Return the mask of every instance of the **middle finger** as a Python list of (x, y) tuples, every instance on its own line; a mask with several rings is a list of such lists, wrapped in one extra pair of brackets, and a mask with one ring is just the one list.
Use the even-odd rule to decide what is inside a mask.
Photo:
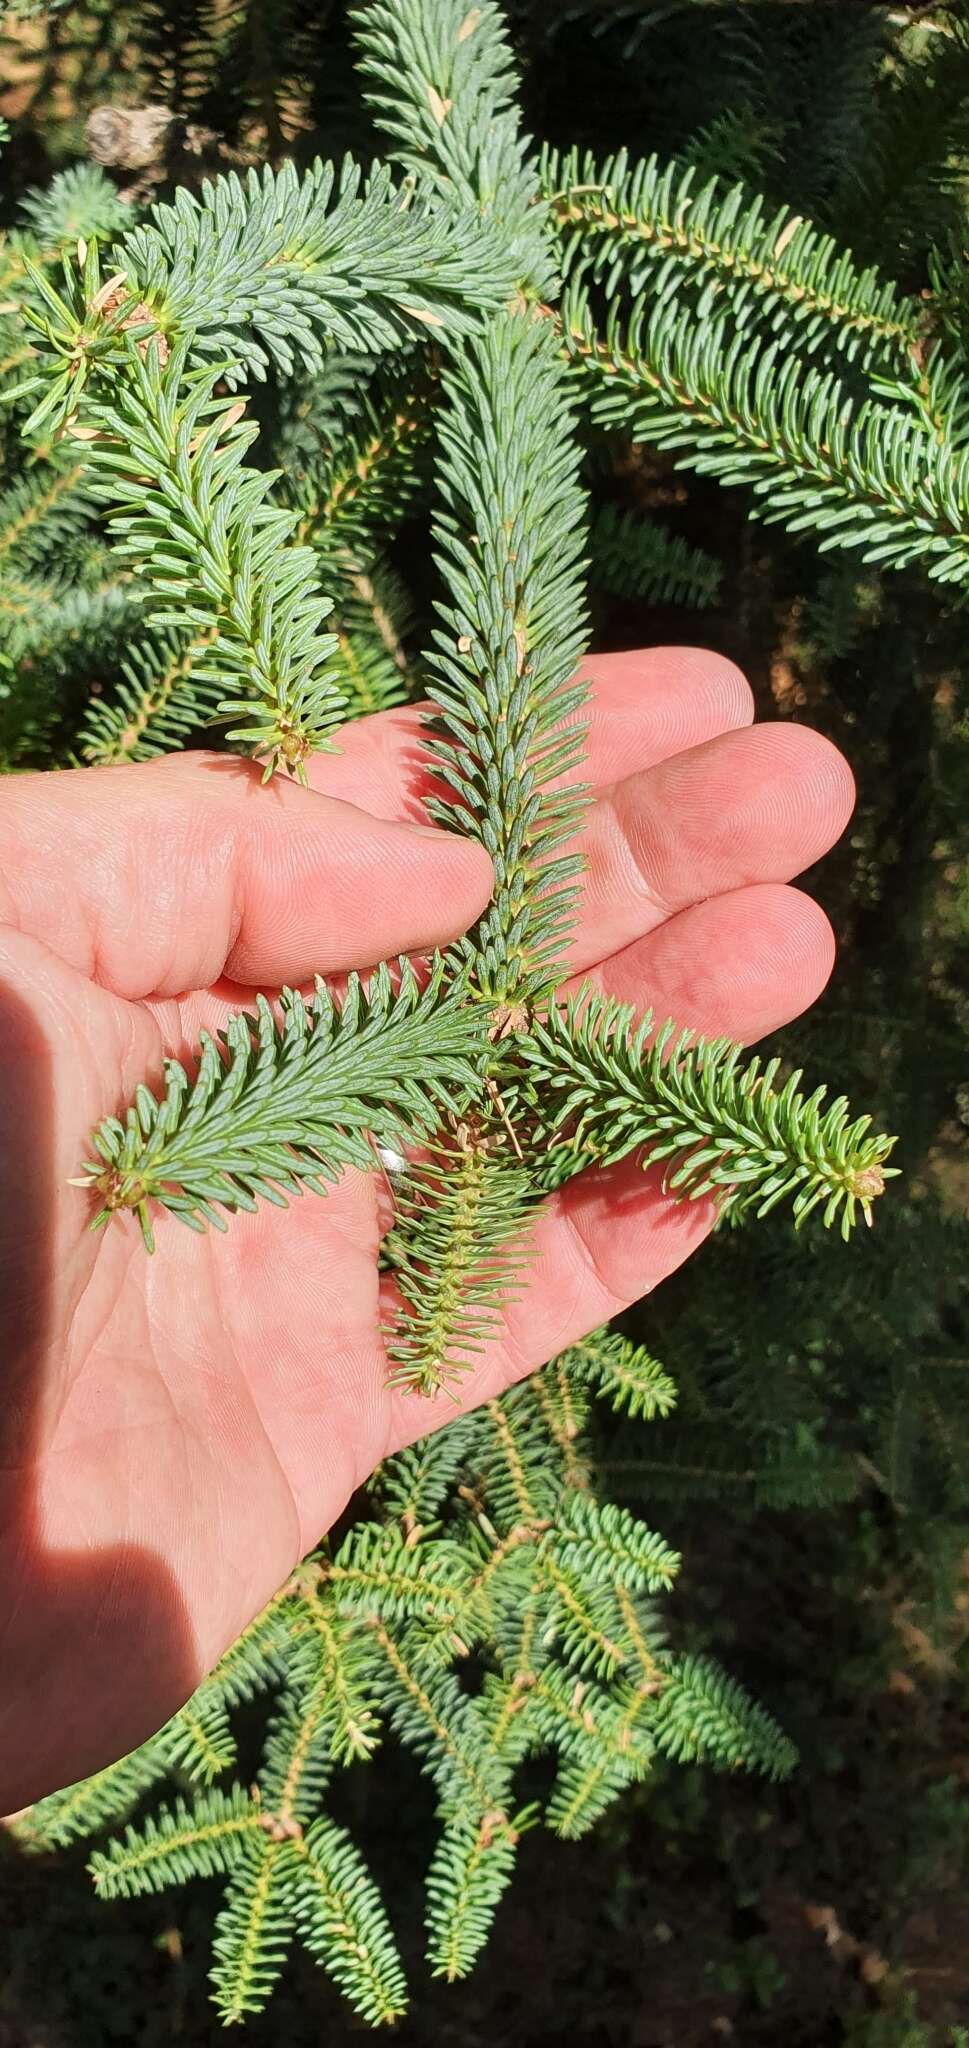
[(809, 729), (777, 723), (726, 733), (597, 792), (578, 838), (584, 861), (577, 920), (566, 962), (571, 974), (600, 964), (691, 906), (754, 884), (788, 882), (818, 860), (840, 836), (851, 814), (854, 787), (848, 766), (833, 745)]

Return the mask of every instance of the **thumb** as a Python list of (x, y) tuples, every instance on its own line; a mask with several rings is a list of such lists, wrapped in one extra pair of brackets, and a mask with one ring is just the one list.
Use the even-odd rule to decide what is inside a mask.
[(298, 985), (314, 975), (368, 967), (387, 956), (443, 945), (467, 929), (489, 901), (492, 865), (480, 844), (429, 826), (375, 818), (355, 805), (281, 779), (261, 788), (259, 770), (233, 757), (193, 753), (149, 763), (9, 777), (0, 790), (0, 919), (41, 940), (65, 962), (126, 999), (171, 996), (208, 986), (223, 976), (250, 986)]

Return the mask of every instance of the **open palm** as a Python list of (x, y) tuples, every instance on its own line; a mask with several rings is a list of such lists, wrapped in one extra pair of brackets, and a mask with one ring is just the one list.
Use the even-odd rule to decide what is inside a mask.
[[(492, 877), (481, 847), (419, 826), (420, 714), (406, 709), (356, 723), (341, 736), (341, 752), (312, 763), (310, 791), (276, 780), (267, 792), (246, 764), (205, 753), (129, 768), (10, 778), (0, 793), (0, 1311), (4, 1365), (0, 1515), (5, 1563), (0, 1648), (0, 1812), (88, 1773), (143, 1740), (170, 1715), (326, 1528), (379, 1459), (454, 1415), (453, 1402), (390, 1392), (379, 1326), (378, 1246), (388, 1201), (379, 1176), (348, 1175), (328, 1196), (236, 1218), (225, 1235), (196, 1236), (162, 1217), (150, 1260), (131, 1216), (92, 1237), (89, 1199), (71, 1186), (93, 1125), (160, 1070), (163, 1050), (188, 1057), (202, 1023), (211, 1029), (252, 994), (448, 942), (484, 908)], [(751, 695), (737, 670), (711, 653), (660, 650), (591, 659), (585, 876), (569, 971), (694, 1028), (750, 1041), (797, 1015), (822, 989), (834, 957), (829, 925), (812, 900), (785, 885), (830, 846), (851, 812), (851, 775), (834, 749), (811, 733), (781, 724), (750, 729)], [(496, 1393), (657, 1283), (697, 1245), (712, 1223), (707, 1204), (677, 1206), (632, 1162), (574, 1180), (536, 1215), (528, 1288), (508, 1307), (501, 1335), (460, 1389), (467, 1406)]]

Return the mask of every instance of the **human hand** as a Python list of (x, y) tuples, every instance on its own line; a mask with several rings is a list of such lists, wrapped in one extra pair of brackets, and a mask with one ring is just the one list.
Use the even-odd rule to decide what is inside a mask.
[[(389, 1390), (379, 1322), (380, 1177), (349, 1174), (326, 1196), (234, 1218), (227, 1234), (195, 1235), (161, 1218), (152, 1260), (130, 1215), (91, 1236), (89, 1199), (70, 1184), (95, 1123), (161, 1068), (163, 1050), (188, 1058), (202, 1025), (213, 1031), (253, 994), (448, 942), (482, 911), (492, 878), (481, 847), (413, 825), (422, 783), (419, 712), (408, 709), (357, 722), (341, 735), (342, 752), (311, 763), (309, 792), (278, 777), (267, 791), (247, 764), (198, 753), (138, 766), (10, 778), (0, 787), (0, 1314), (4, 1342), (0, 1516), (5, 1563), (0, 1658), (0, 1812), (91, 1772), (144, 1740), (177, 1708), (384, 1456), (454, 1416), (454, 1402)], [(828, 849), (851, 813), (851, 775), (828, 742), (788, 724), (751, 728), (751, 693), (734, 667), (711, 653), (659, 650), (592, 658), (586, 773), (595, 791), (582, 836), (586, 868), (569, 972), (701, 1032), (751, 1041), (798, 1015), (822, 989), (834, 960), (830, 926), (812, 899), (784, 885)], [(528, 1285), (506, 1308), (501, 1334), (457, 1390), (464, 1407), (492, 1396), (656, 1285), (696, 1247), (713, 1223), (709, 1203), (676, 1204), (632, 1161), (576, 1178), (535, 1213)]]

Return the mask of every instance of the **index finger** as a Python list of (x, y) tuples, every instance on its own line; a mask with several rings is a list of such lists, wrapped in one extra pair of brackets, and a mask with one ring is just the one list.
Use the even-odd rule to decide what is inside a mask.
[(429, 826), (374, 816), (360, 807), (277, 777), (262, 789), (258, 768), (235, 757), (189, 752), (147, 763), (8, 777), (0, 794), (0, 921), (42, 942), (65, 964), (127, 1000), (179, 995), (226, 978), (256, 988), (303, 984), (315, 974), (368, 968), (390, 955), (440, 947), (463, 933), (486, 906), (492, 885), (491, 863), (479, 842)]

